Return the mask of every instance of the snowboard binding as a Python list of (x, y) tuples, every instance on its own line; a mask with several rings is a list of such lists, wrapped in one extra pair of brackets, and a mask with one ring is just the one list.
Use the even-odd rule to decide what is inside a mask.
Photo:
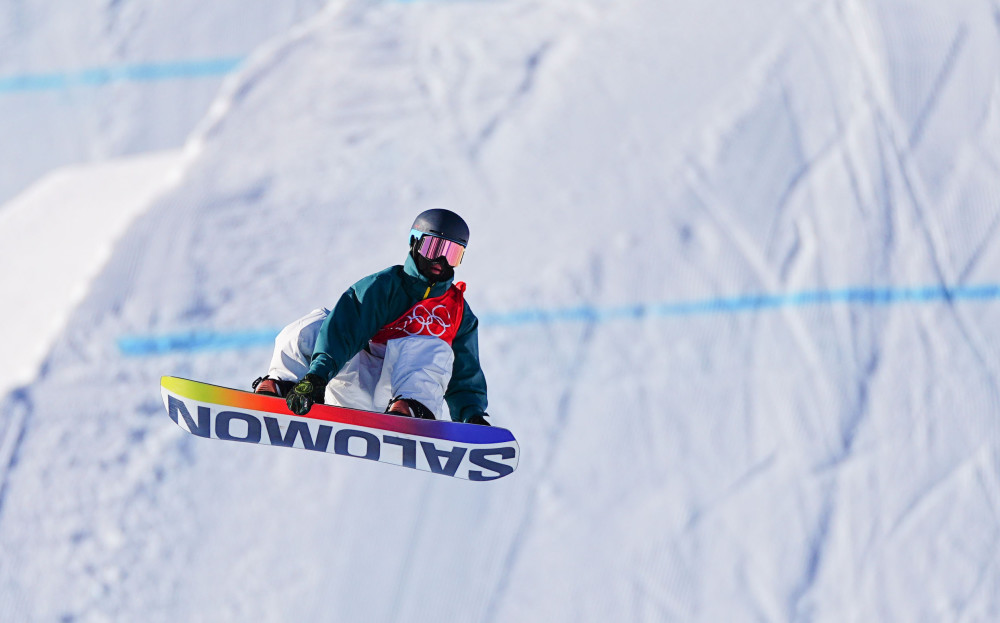
[(253, 391), (257, 394), (274, 396), (279, 397), (285, 397), (287, 394), (296, 383), (295, 382), (272, 378), (268, 376), (263, 376), (256, 379), (252, 384)]
[(424, 405), (417, 400), (404, 398), (398, 396), (391, 399), (385, 413), (420, 419), (427, 419), (432, 420), (436, 419), (435, 415)]

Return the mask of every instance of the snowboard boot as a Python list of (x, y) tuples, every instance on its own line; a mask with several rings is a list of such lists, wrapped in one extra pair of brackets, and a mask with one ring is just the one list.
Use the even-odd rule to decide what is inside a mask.
[(418, 401), (397, 396), (391, 400), (385, 413), (407, 417), (414, 417), (420, 419), (436, 419), (433, 413), (428, 408)]
[(296, 382), (290, 381), (285, 381), (278, 379), (274, 379), (268, 376), (258, 378), (253, 382), (252, 386), (254, 393), (279, 397), (284, 397), (290, 388), (294, 386)]

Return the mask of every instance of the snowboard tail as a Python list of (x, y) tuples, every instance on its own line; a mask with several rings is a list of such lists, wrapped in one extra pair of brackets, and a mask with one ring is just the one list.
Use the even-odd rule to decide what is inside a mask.
[(169, 417), (183, 429), (196, 436), (230, 441), (298, 448), (370, 460), (475, 481), (489, 481), (507, 476), (516, 469), (519, 451), (517, 443), (510, 431), (502, 428), (438, 420), (424, 420), (327, 405), (314, 405), (306, 416), (297, 416), (290, 412), (283, 398), (257, 394), (174, 377), (161, 377), (161, 394)]

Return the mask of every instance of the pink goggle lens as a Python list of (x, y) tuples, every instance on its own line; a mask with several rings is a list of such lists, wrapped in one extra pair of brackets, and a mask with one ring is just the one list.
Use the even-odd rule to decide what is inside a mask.
[(444, 257), (448, 264), (453, 267), (457, 267), (461, 262), (464, 255), (465, 247), (459, 243), (448, 240), (427, 234), (425, 234), (420, 241), (418, 248), (418, 252), (423, 256), (431, 260), (434, 260), (440, 257)]

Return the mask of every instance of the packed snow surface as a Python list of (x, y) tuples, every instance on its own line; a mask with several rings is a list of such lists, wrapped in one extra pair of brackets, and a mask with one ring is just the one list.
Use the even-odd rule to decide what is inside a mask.
[(0, 204), (9, 200), (57, 166), (100, 162), (117, 157), (179, 148), (206, 112), (226, 75), (259, 45), (321, 9), (325, 0), (177, 0), (1, 0), (0, 5), (0, 149)]
[(182, 151), (171, 151), (94, 164), (67, 167), (50, 174), (9, 203), (0, 213), (0, 265), (11, 268), (0, 275), (0, 289), (8, 294), (0, 303), (0, 343), (10, 355), (0, 360), (0, 393), (6, 394), (15, 386), (32, 380), (75, 305), (85, 296), (90, 283), (111, 255), (113, 245), (137, 214), (141, 212), (181, 174), (183, 155)]
[[(172, 183), (149, 199), (81, 299), (59, 298), (68, 319), (32, 380), (5, 395), (0, 413), (0, 621), (44, 621), (994, 621), (1000, 619), (1000, 341), (1000, 109), (997, 10), (989, 0), (758, 0), (545, 0), (381, 2), (337, 2), (258, 49), (224, 85), (188, 145)], [(330, 455), (195, 438), (168, 420), (158, 397), (161, 374), (244, 388), (267, 368), (269, 345), (148, 353), (123, 352), (121, 339), (193, 333), (226, 335), (276, 328), (336, 299), (356, 279), (403, 260), (411, 219), (426, 207), (452, 207), (471, 224), (470, 247), (458, 274), (481, 321), (480, 342), (493, 422), (516, 433), (521, 451), (517, 472), (494, 483), (473, 483)], [(70, 197), (55, 191), (30, 211), (58, 219)], [(15, 236), (3, 257), (31, 257), (38, 238)], [(109, 193), (131, 194), (133, 181), (124, 175), (103, 184)], [(74, 264), (93, 249), (65, 255)]]

